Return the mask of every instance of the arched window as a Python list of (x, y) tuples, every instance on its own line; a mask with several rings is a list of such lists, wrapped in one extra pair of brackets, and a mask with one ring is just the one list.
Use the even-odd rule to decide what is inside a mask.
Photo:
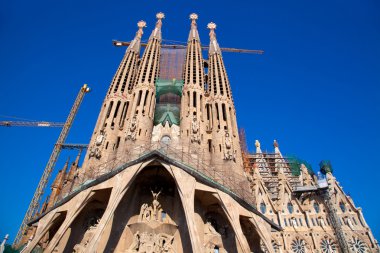
[(340, 202), (339, 205), (342, 212), (344, 213), (346, 210), (345, 204), (342, 202)]
[(260, 209), (261, 213), (265, 214), (266, 212), (266, 205), (263, 201), (260, 205)]
[(314, 202), (314, 208), (316, 213), (319, 213), (320, 212), (320, 208), (318, 203), (316, 202)]
[(287, 205), (288, 211), (291, 215), (294, 211), (294, 208), (291, 202), (290, 201)]

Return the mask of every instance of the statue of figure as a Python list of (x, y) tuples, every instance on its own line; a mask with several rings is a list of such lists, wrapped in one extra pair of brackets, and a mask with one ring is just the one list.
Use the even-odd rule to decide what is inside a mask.
[(235, 155), (236, 156), (235, 152), (232, 151), (232, 141), (230, 136), (227, 130), (225, 131), (224, 142), (225, 146), (224, 153), (224, 160), (234, 160)]
[(152, 205), (153, 203), (153, 208), (152, 212), (153, 214), (154, 220), (158, 220), (158, 211), (160, 210), (161, 206), (159, 202), (158, 203), (158, 198), (162, 190), (161, 190), (157, 193), (156, 193), (151, 190), (151, 192), (153, 196), (153, 200)]
[(77, 253), (81, 253), (86, 251), (85, 250), (89, 242), (94, 234), (99, 222), (100, 222), (100, 219), (96, 217), (91, 217), (87, 222), (86, 227), (87, 225), (87, 229), (83, 237), (82, 241), (78, 244), (75, 245), (73, 249), (73, 252)]
[(105, 137), (105, 135), (103, 131), (100, 131), (100, 133), (96, 138), (95, 142), (96, 146), (100, 146), (102, 143)]
[(320, 218), (320, 224), (323, 229), (325, 227), (325, 223), (323, 218)]
[(196, 115), (193, 115), (193, 119), (191, 125), (191, 142), (197, 142), (198, 144), (200, 143), (199, 132), (199, 124), (198, 124)]
[(165, 238), (165, 240), (162, 246), (162, 251), (165, 252), (172, 252), (174, 251), (172, 245), (174, 240), (174, 236), (169, 236), (171, 237)]
[(210, 234), (219, 235), (219, 234), (212, 225), (210, 221), (207, 221), (205, 227), (206, 225), (205, 229), (205, 233), (207, 234)]
[(142, 215), (143, 217), (142, 216), (142, 221), (146, 221), (149, 222), (151, 220), (152, 212), (151, 208), (146, 204), (146, 206), (144, 210)]
[(297, 224), (295, 218), (292, 218), (291, 221), (292, 221), (292, 225), (293, 227), (297, 227)]
[(257, 140), (255, 140), (255, 144), (256, 148), (260, 148), (261, 145), (259, 141)]
[(153, 201), (158, 201), (158, 197), (161, 193), (162, 190), (161, 190), (157, 193), (153, 192), (153, 190), (151, 190), (151, 192), (153, 196)]
[(134, 115), (131, 120), (131, 121), (128, 133), (126, 138), (128, 139), (135, 140), (136, 140), (137, 127), (138, 123), (136, 116), (137, 115)]
[(134, 235), (132, 244), (131, 245), (127, 251), (129, 253), (135, 253), (139, 252), (140, 242), (140, 235), (138, 230)]
[(139, 219), (138, 217), (138, 222), (141, 222), (145, 220), (145, 210), (148, 209), (148, 204), (145, 203), (141, 206), (140, 210)]
[(101, 152), (99, 148), (95, 146), (92, 146), (90, 149), (89, 157), (97, 157), (95, 158), (100, 159), (101, 157)]
[(347, 225), (352, 229), (350, 230), (354, 230), (354, 227), (352, 222), (350, 218), (348, 217), (346, 217), (346, 221)]

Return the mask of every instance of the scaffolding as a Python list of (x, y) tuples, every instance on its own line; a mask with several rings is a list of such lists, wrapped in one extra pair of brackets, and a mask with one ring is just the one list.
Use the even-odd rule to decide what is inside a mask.
[[(239, 198), (243, 200), (251, 206), (256, 208), (255, 202), (255, 198), (251, 191), (250, 184), (246, 176), (240, 173), (235, 172), (230, 168), (230, 164), (227, 162), (214, 163), (207, 159), (203, 152), (209, 152), (207, 151), (190, 152), (181, 145), (170, 145), (159, 142), (147, 142), (145, 143), (125, 152), (122, 157), (115, 157), (104, 163), (90, 168), (85, 171), (80, 171), (77, 178), (75, 180), (75, 184), (72, 188), (72, 192), (75, 192), (79, 190), (84, 186), (92, 182), (106, 174), (117, 171), (121, 167), (128, 165), (131, 161), (137, 161), (141, 158), (152, 152), (158, 152), (163, 155), (182, 165), (186, 166), (201, 176), (204, 180), (216, 183), (224, 190), (231, 193)], [(58, 197), (58, 201), (71, 194), (70, 192)]]
[(160, 68), (159, 79), (170, 80), (175, 79), (179, 80), (184, 78), (182, 78), (183, 71), (183, 67), (185, 62), (186, 48), (178, 49), (173, 49), (163, 48), (161, 49), (160, 58)]

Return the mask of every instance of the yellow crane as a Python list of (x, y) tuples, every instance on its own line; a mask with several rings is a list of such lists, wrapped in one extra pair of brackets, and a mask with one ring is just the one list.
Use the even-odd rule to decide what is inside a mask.
[[(23, 236), (26, 229), (28, 221), (30, 221), (38, 211), (39, 209), (40, 202), (45, 190), (53, 169), (54, 168), (64, 144), (75, 117), (82, 102), (85, 94), (89, 92), (90, 88), (85, 84), (80, 88), (80, 90), (71, 109), (66, 121), (56, 143), (55, 144), (51, 155), (45, 168), (42, 176), (33, 197), (26, 213), (19, 229), (16, 237), (13, 243), (13, 247), (17, 246)], [(75, 144), (67, 144), (66, 145), (72, 146)], [(79, 143), (75, 145), (80, 145)]]

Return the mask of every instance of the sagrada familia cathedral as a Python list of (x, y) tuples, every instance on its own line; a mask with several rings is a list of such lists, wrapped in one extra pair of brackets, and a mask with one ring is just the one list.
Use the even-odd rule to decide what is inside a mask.
[(128, 47), (107, 92), (83, 162), (79, 165), (80, 157), (60, 170), (51, 187), (52, 192), (39, 213), (28, 225), (28, 229), (23, 238), (23, 252), (58, 252), (183, 253), (211, 253), (290, 252), (294, 253), (317, 252), (323, 253), (342, 252), (379, 252), (379, 246), (363, 216), (362, 211), (344, 191), (332, 173), (331, 165), (327, 162), (321, 162), (321, 172), (315, 175), (306, 164), (283, 156), (275, 140), (273, 153), (263, 152), (257, 140), (254, 154), (247, 151), (239, 134), (231, 88), (216, 35), (216, 24), (208, 23), (209, 34), (208, 59), (204, 59), (196, 21), (198, 16), (192, 13), (187, 46), (183, 49), (167, 49), (162, 44), (162, 29), (164, 14), (158, 12), (155, 26), (141, 55), (143, 30), (146, 25), (144, 21), (138, 22), (138, 31)]

